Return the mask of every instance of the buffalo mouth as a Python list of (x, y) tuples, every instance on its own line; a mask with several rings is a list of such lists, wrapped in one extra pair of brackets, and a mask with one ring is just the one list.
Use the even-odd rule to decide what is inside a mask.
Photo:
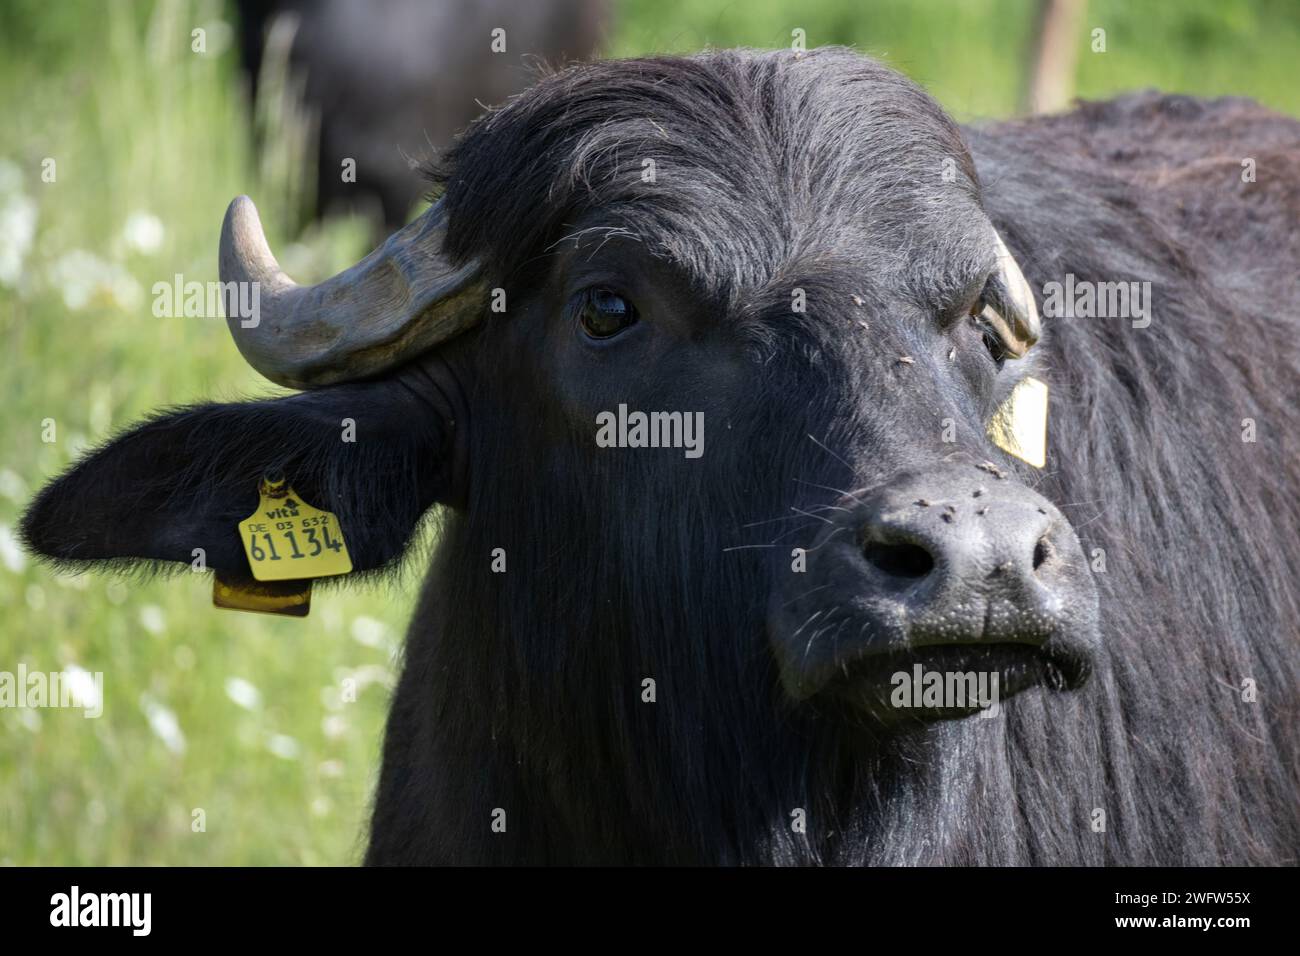
[(768, 604), (767, 630), (784, 690), (794, 701), (829, 701), (887, 721), (952, 719), (980, 712), (994, 717), (1002, 701), (1035, 686), (1064, 691), (1081, 686), (1100, 647), (1098, 591), (1074, 530), (1056, 506), (1029, 487), (1008, 481), (988, 481), (989, 473), (975, 466), (948, 464), (895, 476), (870, 489), (839, 499), (834, 516), (827, 518), (797, 575), (777, 565), (777, 582)]
[(1091, 669), (1088, 657), (1051, 640), (1043, 644), (1020, 643), (952, 644), (917, 646), (869, 654), (842, 665), (817, 696), (834, 707), (872, 716), (883, 724), (961, 719), (976, 714), (997, 716), (1002, 702), (1038, 685), (1055, 692), (1079, 689), (1086, 681)]

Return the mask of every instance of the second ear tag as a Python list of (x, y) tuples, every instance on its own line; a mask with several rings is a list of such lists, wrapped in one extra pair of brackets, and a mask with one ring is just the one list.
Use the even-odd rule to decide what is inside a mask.
[(1048, 409), (1048, 387), (1046, 383), (1033, 377), (1026, 377), (1020, 381), (993, 416), (988, 429), (990, 439), (1003, 450), (1037, 468), (1043, 468), (1046, 463), (1046, 440)]
[(260, 581), (274, 581), (317, 578), (350, 573), (352, 564), (338, 519), (333, 513), (318, 509), (304, 502), (281, 477), (262, 480), (259, 490), (261, 497), (257, 511), (239, 524), (239, 531), (253, 576)]
[(312, 580), (270, 581), (258, 581), (238, 575), (217, 571), (214, 576), (213, 603), (215, 607), (236, 610), (300, 617), (308, 616), (310, 608)]

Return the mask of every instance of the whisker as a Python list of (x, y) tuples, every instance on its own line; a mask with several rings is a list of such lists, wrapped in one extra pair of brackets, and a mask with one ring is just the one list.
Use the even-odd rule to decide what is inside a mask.
[(854, 468), (847, 461), (809, 433), (807, 437), (817, 445), (848, 468), (851, 474), (854, 472)]
[(819, 590), (821, 590), (831, 586), (830, 584), (823, 584), (815, 587), (783, 604), (782, 607), (787, 607), (809, 596)]
[(1071, 525), (1076, 530), (1089, 524), (1106, 513), (1104, 508), (1091, 518), (1090, 518), (1085, 521)]
[(824, 609), (815, 612), (794, 633), (791, 637), (797, 637), (802, 631), (805, 628), (823, 614), (826, 613)]
[(821, 521), (829, 525), (834, 525), (830, 520), (819, 515), (804, 511), (795, 507), (791, 507), (791, 510), (801, 515)]
[(791, 536), (799, 533), (810, 527), (806, 523), (783, 533), (773, 540), (773, 544), (777, 543)]
[(776, 522), (796, 520), (795, 517), (787, 515), (748, 523), (740, 526), (743, 529)]
[[(782, 516), (748, 523), (740, 526), (743, 529), (776, 522), (796, 520), (793, 516)], [(827, 510), (840, 510), (842, 511), (849, 510), (839, 506), (827, 504), (828, 505), (820, 505), (809, 510), (814, 513)]]
[(834, 535), (843, 531), (849, 530), (847, 526), (841, 525), (831, 531), (822, 542), (811, 548), (802, 549), (807, 553), (817, 550), (830, 542)]
[(859, 500), (854, 492), (841, 489), (830, 486), (823, 485), (797, 478), (793, 478), (794, 481), (803, 484), (819, 489), (833, 492), (842, 496), (852, 498), (855, 500)]

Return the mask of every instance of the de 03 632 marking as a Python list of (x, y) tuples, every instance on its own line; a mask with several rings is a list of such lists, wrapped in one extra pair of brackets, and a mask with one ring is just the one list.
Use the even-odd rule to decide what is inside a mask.
[(284, 476), (272, 475), (263, 479), (259, 486), (260, 500), (258, 510), (240, 523), (240, 535), (254, 578), (259, 581), (281, 581), (324, 577), (349, 573), (352, 569), (352, 563), (337, 517), (305, 502), (288, 484)]

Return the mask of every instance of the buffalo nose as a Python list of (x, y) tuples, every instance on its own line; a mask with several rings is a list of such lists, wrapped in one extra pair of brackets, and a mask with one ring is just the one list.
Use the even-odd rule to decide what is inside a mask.
[(903, 474), (838, 500), (806, 554), (806, 565), (794, 563), (769, 603), (768, 629), (783, 687), (793, 700), (819, 699), (846, 702), (858, 710), (888, 716), (899, 713), (892, 696), (899, 676), (923, 671), (962, 678), (997, 672), (1003, 697), (1040, 683), (1055, 690), (1078, 688), (1086, 679), (1100, 641), (1097, 589), (1078, 538), (1064, 516), (1048, 500), (992, 465), (947, 464)]
[(912, 646), (969, 641), (1032, 643), (1044, 641), (1055, 628), (1062, 608), (1061, 557), (1075, 540), (1066, 519), (1047, 500), (1022, 486), (972, 468), (934, 475), (911, 477), (892, 482), (865, 501), (859, 514), (858, 546), (881, 597), (891, 598), (902, 610)]

